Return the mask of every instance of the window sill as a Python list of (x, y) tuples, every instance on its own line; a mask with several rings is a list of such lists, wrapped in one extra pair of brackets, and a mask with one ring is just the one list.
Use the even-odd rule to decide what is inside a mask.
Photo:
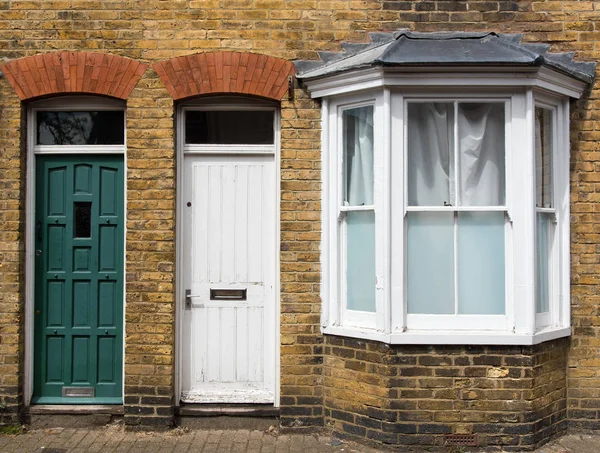
[(409, 330), (405, 332), (389, 334), (367, 329), (349, 328), (334, 326), (322, 327), (323, 334), (344, 336), (354, 338), (377, 341), (389, 344), (436, 345), (533, 345), (571, 335), (571, 327), (556, 327), (546, 328), (532, 335), (493, 331), (445, 331), (441, 330), (431, 331), (423, 331)]

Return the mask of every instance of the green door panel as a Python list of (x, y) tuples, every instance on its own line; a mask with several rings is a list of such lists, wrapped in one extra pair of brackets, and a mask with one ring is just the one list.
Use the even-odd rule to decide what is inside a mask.
[[(38, 156), (36, 165), (35, 298), (34, 369), (34, 391), (32, 402), (40, 404), (122, 404), (123, 335), (124, 171), (122, 156), (69, 155), (65, 156)], [(85, 396), (64, 396), (63, 387), (68, 387), (67, 394), (79, 394)]]

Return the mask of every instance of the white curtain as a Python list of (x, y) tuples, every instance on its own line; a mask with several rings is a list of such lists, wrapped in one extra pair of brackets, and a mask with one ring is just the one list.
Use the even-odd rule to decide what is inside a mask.
[(536, 106), (535, 111), (535, 140), (536, 174), (536, 206), (541, 207), (548, 208), (553, 206), (552, 187), (552, 122), (551, 111)]
[(345, 182), (345, 194), (344, 201), (350, 206), (373, 205), (374, 174), (373, 163), (373, 106), (368, 106), (349, 110), (344, 112), (346, 144), (344, 148)]
[(434, 206), (453, 205), (470, 206), (503, 205), (505, 196), (504, 105), (499, 103), (459, 103), (457, 123), (458, 129), (458, 185), (455, 166), (454, 125), (454, 103), (411, 103), (408, 109), (408, 188), (409, 204), (415, 206)]
[(454, 185), (449, 182), (454, 179), (454, 166), (451, 160), (451, 151), (454, 147), (453, 143), (454, 129), (454, 109), (452, 103), (411, 103), (408, 108), (408, 147), (409, 151), (408, 166), (408, 196), (410, 205), (420, 206), (441, 206), (454, 203)]

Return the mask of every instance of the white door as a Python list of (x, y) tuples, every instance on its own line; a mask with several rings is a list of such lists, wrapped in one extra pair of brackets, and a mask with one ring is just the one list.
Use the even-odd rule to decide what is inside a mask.
[(262, 155), (186, 154), (184, 158), (183, 229), (183, 271), (182, 317), (183, 327), (182, 350), (182, 403), (273, 403), (275, 375), (275, 304), (274, 295), (276, 224), (275, 160), (273, 154)]

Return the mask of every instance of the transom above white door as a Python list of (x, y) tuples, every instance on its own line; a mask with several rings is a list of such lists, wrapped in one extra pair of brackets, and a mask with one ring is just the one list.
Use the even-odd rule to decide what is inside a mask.
[(182, 265), (180, 270), (181, 382), (181, 401), (187, 403), (275, 403), (276, 322), (275, 274), (276, 264), (276, 177), (275, 110), (271, 108), (244, 108), (226, 105), (199, 109), (183, 109), (182, 133), (185, 138), (180, 207)]

